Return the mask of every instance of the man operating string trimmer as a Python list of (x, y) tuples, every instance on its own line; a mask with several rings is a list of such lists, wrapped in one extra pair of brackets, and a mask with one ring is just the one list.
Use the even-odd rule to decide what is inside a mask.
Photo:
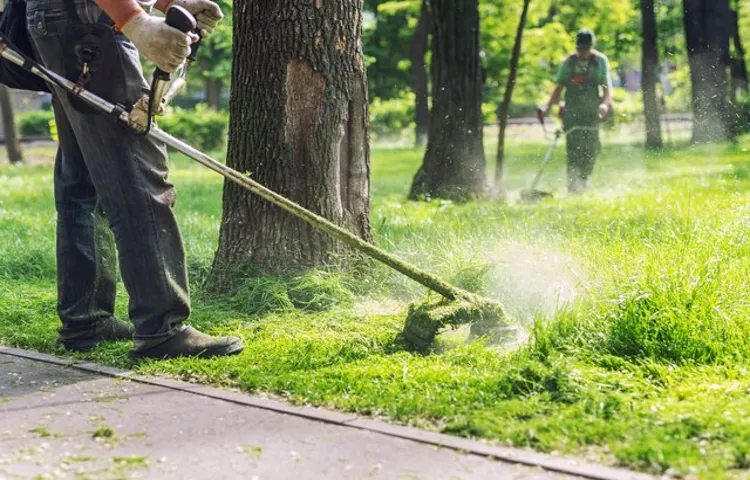
[(607, 55), (593, 49), (595, 42), (594, 33), (587, 29), (581, 29), (576, 36), (576, 51), (563, 61), (555, 81), (556, 85), (547, 104), (538, 110), (537, 115), (541, 122), (552, 107), (559, 102), (563, 90), (566, 90), (565, 103), (560, 112), (567, 135), (567, 153), (568, 191), (575, 194), (585, 190), (601, 147), (598, 124), (610, 114), (612, 101), (612, 83)]
[[(60, 343), (71, 350), (86, 351), (103, 341), (134, 339), (133, 357), (163, 358), (188, 355), (213, 356), (234, 354), (242, 350), (240, 339), (233, 337), (212, 337), (184, 324), (191, 311), (183, 243), (172, 209), (176, 191), (167, 179), (168, 161), (165, 146), (148, 136), (138, 135), (112, 117), (94, 113), (91, 107), (56, 85), (53, 91), (53, 104), (60, 143), (55, 166), (55, 197), (58, 214), (57, 251), (58, 279), (58, 310), (61, 320)], [(141, 69), (139, 52), (165, 72), (175, 72), (189, 55), (191, 44), (210, 34), (223, 15), (217, 4), (209, 0), (158, 0), (152, 5), (129, 0), (27, 0), (27, 27), (35, 50), (46, 67), (104, 98), (123, 105), (135, 105), (148, 85)], [(174, 2), (196, 17), (198, 32), (185, 33), (168, 25), (164, 18), (150, 15), (151, 6), (163, 12)], [(117, 249), (123, 280), (130, 297), (129, 312), (131, 325), (114, 317)]]
[[(163, 149), (166, 145), (308, 224), (439, 294), (441, 299), (411, 304), (402, 333), (405, 343), (424, 352), (448, 326), (471, 325), (471, 336), (504, 342), (516, 338), (519, 330), (500, 303), (464, 290), (388, 252), (206, 154), (152, 124), (151, 118), (183, 84), (188, 61), (178, 78), (171, 79), (169, 73), (157, 68), (146, 101), (136, 93), (136, 81), (146, 84), (137, 65), (137, 52), (124, 37), (113, 37), (108, 15), (100, 13), (96, 23), (60, 19), (92, 18), (89, 4), (76, 5), (73, 0), (34, 0), (40, 2), (62, 2), (64, 9), (45, 10), (38, 5), (28, 15), (38, 30), (33, 43), (46, 44), (47, 55), (68, 54), (56, 63), (65, 76), (39, 63), (28, 38), (26, 3), (10, 3), (0, 18), (0, 57), (9, 63), (0, 63), (0, 82), (33, 91), (49, 91), (44, 81), (55, 88), (57, 113), (64, 122), (67, 149), (58, 156), (58, 168), (72, 170), (59, 184), (69, 189), (57, 198), (68, 218), (61, 221), (66, 234), (80, 234), (85, 241), (78, 243), (62, 237), (60, 251), (76, 256), (86, 268), (77, 273), (86, 283), (64, 283), (77, 265), (68, 263), (61, 271), (61, 291), (70, 296), (60, 301), (62, 344), (81, 351), (105, 340), (129, 338), (131, 327), (113, 318), (112, 309), (114, 290), (112, 241), (105, 241), (110, 232), (103, 228), (97, 202), (104, 206), (121, 253), (125, 282), (131, 296), (130, 314), (135, 324), (133, 356), (158, 358), (188, 355), (214, 356), (234, 354), (243, 348), (236, 337), (213, 338), (183, 325), (189, 311), (182, 244), (171, 213), (174, 191), (166, 181), (167, 166)], [(215, 8), (205, 0), (195, 0), (167, 8), (165, 22), (151, 20), (137, 9), (116, 23), (137, 45), (168, 26), (182, 32), (210, 33), (204, 18), (202, 30), (186, 7), (200, 16)], [(183, 49), (197, 38), (187, 34), (173, 44), (180, 45), (163, 65), (166, 70), (185, 59), (194, 59), (197, 45), (192, 43), (189, 54)], [(135, 72), (121, 92), (111, 84), (118, 79), (96, 74), (105, 65), (108, 72), (124, 64), (123, 71)], [(56, 50), (45, 40), (52, 31), (75, 47)], [(94, 121), (79, 114), (91, 111), (105, 114)], [(84, 142), (93, 131), (101, 137), (98, 142)], [(119, 101), (115, 103), (102, 97), (102, 91)], [(155, 142), (130, 144), (145, 137)], [(98, 157), (108, 157), (105, 164), (97, 164)], [(116, 65), (104, 64), (113, 58), (121, 63)], [(119, 126), (135, 133), (116, 131)], [(71, 153), (79, 162), (67, 160)]]

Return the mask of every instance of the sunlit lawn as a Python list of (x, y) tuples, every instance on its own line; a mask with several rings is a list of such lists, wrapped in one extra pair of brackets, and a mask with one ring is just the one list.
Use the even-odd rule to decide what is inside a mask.
[[(578, 455), (655, 473), (698, 474), (705, 479), (733, 475), (750, 466), (750, 238), (750, 171), (749, 140), (730, 146), (682, 148), (649, 157), (635, 144), (611, 141), (596, 171), (591, 192), (579, 198), (565, 198), (561, 146), (541, 187), (555, 191), (557, 199), (536, 205), (515, 204), (518, 192), (530, 182), (547, 144), (515, 141), (508, 148), (507, 173), (511, 204), (486, 201), (466, 204), (406, 202), (405, 194), (422, 155), (415, 149), (374, 148), (372, 223), (379, 245), (461, 285), (503, 301), (516, 320), (527, 326), (531, 337), (527, 345), (510, 355), (479, 344), (464, 345), (451, 338), (426, 357), (407, 351), (398, 338), (408, 302), (425, 294), (423, 288), (381, 267), (349, 274), (318, 272), (292, 279), (249, 277), (238, 293), (224, 298), (207, 298), (199, 291), (215, 250), (220, 216), (222, 179), (185, 159), (175, 158), (172, 177), (178, 188), (177, 208), (189, 257), (194, 296), (194, 323), (210, 331), (242, 335), (247, 347), (239, 357), (206, 361), (184, 360), (133, 365), (126, 359), (127, 343), (103, 347), (86, 358), (109, 364), (280, 395), (290, 400), (363, 413), (459, 435), (485, 438), (511, 445)], [(57, 323), (55, 308), (54, 214), (51, 167), (0, 167), (0, 340), (7, 344), (62, 354), (54, 345)], [(121, 290), (118, 314), (127, 318), (125, 293)], [(488, 144), (487, 155), (494, 159), (494, 144)]]

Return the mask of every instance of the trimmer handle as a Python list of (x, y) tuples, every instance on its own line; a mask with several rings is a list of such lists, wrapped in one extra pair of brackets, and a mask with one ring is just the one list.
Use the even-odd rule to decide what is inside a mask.
[(172, 5), (166, 12), (166, 24), (184, 33), (189, 33), (197, 28), (197, 24), (195, 18), (184, 8), (178, 5)]
[(545, 124), (544, 120), (545, 114), (543, 107), (539, 106), (536, 111), (536, 116), (541, 125)]
[(187, 59), (188, 61), (192, 62), (196, 60), (199, 47), (202, 39), (197, 29), (197, 24), (195, 19), (187, 10), (182, 7), (175, 5), (168, 9), (166, 17), (166, 24), (185, 33), (195, 31), (199, 36), (199, 40), (191, 45), (191, 52)]
[[(178, 5), (174, 5), (169, 7), (166, 13), (166, 24), (171, 27), (176, 29), (184, 33), (188, 33), (193, 31), (198, 27), (195, 18), (184, 8)], [(157, 67), (154, 77), (161, 79), (169, 80), (170, 74)], [(198, 43), (196, 43), (191, 46), (191, 52), (188, 60), (194, 60), (198, 49)]]
[(537, 118), (541, 125), (544, 132), (546, 138), (548, 134), (545, 121), (545, 113), (546, 113), (542, 107), (538, 107), (537, 110)]
[(191, 52), (187, 59), (191, 62), (196, 60), (199, 46), (201, 41), (200, 34), (197, 30), (197, 24), (195, 19), (187, 10), (180, 6), (174, 5), (167, 10), (166, 19), (166, 24), (185, 33), (193, 32), (194, 31), (199, 34), (199, 40), (191, 45)]

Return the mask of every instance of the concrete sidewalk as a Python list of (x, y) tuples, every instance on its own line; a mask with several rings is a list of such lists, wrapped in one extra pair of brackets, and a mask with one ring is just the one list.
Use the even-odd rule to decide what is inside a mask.
[[(61, 360), (22, 352), (0, 348), (0, 478), (47, 478), (100, 479), (139, 478), (170, 479), (364, 478), (482, 478), (527, 479), (581, 478), (577, 475), (558, 473), (430, 445), (427, 437), (415, 441), (406, 439), (409, 430), (390, 432), (388, 425), (372, 422), (364, 428), (351, 427), (337, 422), (339, 414), (321, 411), (318, 419), (306, 409), (300, 416), (290, 407), (291, 414), (240, 404), (236, 394), (199, 386), (193, 393), (191, 384), (167, 381), (161, 385), (108, 376), (49, 362)], [(580, 469), (588, 478), (644, 478), (615, 470), (572, 465), (557, 471)], [(528, 464), (528, 458), (518, 458)]]

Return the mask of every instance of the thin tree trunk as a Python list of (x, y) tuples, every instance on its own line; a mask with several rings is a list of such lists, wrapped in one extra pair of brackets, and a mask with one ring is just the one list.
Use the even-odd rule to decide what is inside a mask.
[(219, 109), (221, 105), (221, 95), (223, 87), (223, 82), (219, 79), (214, 79), (206, 78), (204, 86), (204, 91), (206, 102), (208, 106), (214, 109)]
[(23, 157), (19, 139), (17, 133), (15, 122), (13, 107), (11, 101), (9, 89), (4, 85), (0, 85), (0, 113), (2, 117), (6, 149), (9, 161), (12, 165), (23, 162)]
[(504, 197), (504, 188), (503, 181), (504, 167), (505, 137), (509, 116), (509, 112), (512, 102), (513, 91), (516, 83), (518, 68), (522, 46), (523, 34), (531, 0), (524, 0), (523, 7), (515, 38), (506, 86), (502, 103), (499, 109), (499, 127), (498, 146), (495, 177), (495, 186), (496, 192), (499, 196)]
[(731, 13), (732, 17), (732, 32), (733, 54), (731, 60), (731, 90), (730, 97), (732, 102), (736, 102), (738, 92), (748, 93), (748, 84), (747, 67), (745, 57), (745, 50), (741, 39), (739, 25), (739, 16), (738, 12), (733, 10)]
[(435, 197), (462, 200), (485, 194), (487, 185), (483, 139), (483, 126), (481, 110), (482, 93), (480, 64), (478, 0), (427, 0), (433, 25), (432, 46), (432, 105), (430, 119), (428, 143), (423, 163), (413, 181), (409, 197), (414, 200)]
[[(298, 2), (293, 0), (270, 2), (247, 0), (242, 7), (234, 9), (234, 56), (231, 89), (228, 165), (242, 172), (247, 172), (257, 181), (367, 240), (371, 240), (369, 217), (369, 189), (370, 165), (367, 87), (361, 42), (362, 0)], [(248, 260), (269, 273), (280, 273), (333, 263), (345, 264), (351, 253), (347, 247), (280, 209), (226, 181), (223, 202), (223, 216), (217, 253), (209, 285), (214, 290), (227, 289), (233, 267)]]
[(411, 49), (412, 71), (414, 83), (415, 99), (415, 122), (416, 126), (415, 137), (415, 142), (416, 146), (424, 146), (427, 142), (429, 123), (429, 91), (427, 70), (425, 60), (428, 44), (429, 33), (431, 29), (431, 23), (426, 4), (426, 0), (423, 0), (418, 21), (417, 28), (411, 42)]
[(660, 111), (656, 87), (659, 80), (659, 67), (657, 30), (654, 6), (654, 0), (641, 0), (641, 9), (643, 30), (642, 51), (642, 86), (645, 118), (646, 124), (646, 144), (649, 149), (660, 149), (663, 145), (661, 132)]
[(685, 29), (691, 78), (694, 121), (693, 132), (693, 142), (698, 143), (726, 140), (732, 136), (734, 120), (728, 100), (729, 94), (728, 70), (729, 62), (729, 38), (731, 30), (731, 12), (728, 0), (683, 0)]

